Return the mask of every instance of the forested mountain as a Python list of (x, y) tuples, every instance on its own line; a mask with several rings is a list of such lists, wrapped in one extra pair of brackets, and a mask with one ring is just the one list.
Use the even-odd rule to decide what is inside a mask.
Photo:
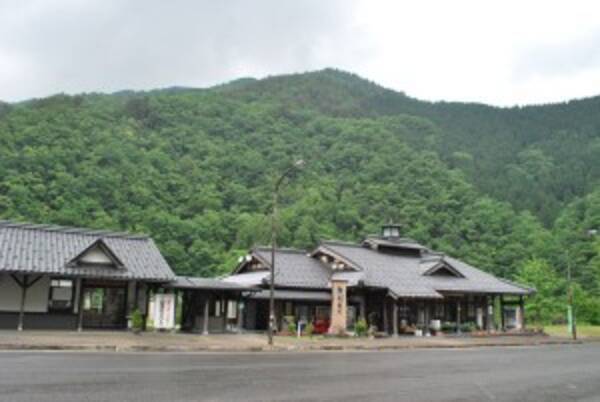
[(275, 176), (300, 157), (308, 163), (282, 191), (280, 245), (309, 248), (321, 238), (357, 240), (389, 220), (403, 222), (406, 235), (500, 275), (539, 286), (542, 302), (530, 302), (540, 321), (554, 320), (563, 316), (564, 274), (568, 262), (575, 268), (582, 318), (600, 321), (600, 241), (586, 235), (588, 229), (600, 228), (600, 167), (596, 155), (600, 156), (600, 100), (596, 98), (555, 105), (504, 109), (472, 104), (422, 102), (383, 88), (348, 73), (326, 70), (318, 72), (257, 80), (246, 78), (205, 90), (176, 87), (148, 92), (123, 91), (112, 95), (57, 96), (15, 104), (0, 104), (0, 218), (145, 232), (153, 236), (178, 274), (216, 275), (231, 269), (237, 258), (251, 245), (268, 242), (271, 191)]
[(370, 117), (408, 115), (424, 117), (437, 124), (443, 132), (430, 145), (450, 167), (459, 167), (478, 188), (494, 197), (508, 201), (517, 208), (530, 210), (549, 226), (566, 203), (593, 190), (600, 182), (600, 97), (549, 105), (506, 108), (499, 108), (476, 104), (419, 101), (397, 92), (388, 90), (355, 75), (334, 70), (325, 70), (319, 72), (279, 77), (246, 83), (243, 87), (236, 85), (231, 88), (232, 94), (246, 101), (273, 102), (285, 105), (290, 108), (302, 108), (337, 117)]

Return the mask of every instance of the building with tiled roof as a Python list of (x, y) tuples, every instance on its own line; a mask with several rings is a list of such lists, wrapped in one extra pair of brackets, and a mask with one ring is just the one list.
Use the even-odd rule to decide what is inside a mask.
[[(463, 328), (494, 329), (522, 328), (524, 322), (523, 297), (533, 293), (533, 289), (503, 280), (452, 257), (433, 251), (413, 240), (400, 237), (398, 225), (386, 225), (381, 235), (368, 237), (360, 244), (335, 241), (323, 241), (311, 252), (288, 249), (275, 249), (274, 296), (276, 303), (276, 325), (281, 331), (291, 319), (297, 322), (310, 322), (332, 333), (352, 329), (356, 320), (363, 318), (378, 331), (394, 334), (401, 332), (428, 332), (450, 324), (459, 331)], [(245, 308), (244, 326), (248, 329), (267, 329), (269, 288), (272, 249), (258, 246), (242, 258), (232, 274), (222, 281), (258, 287), (264, 290), (248, 295)], [(494, 322), (494, 309), (497, 304), (501, 310), (501, 322)]]
[(146, 314), (148, 293), (151, 289), (174, 280), (176, 277), (151, 238), (147, 236), (60, 226), (19, 223), (8, 221), (0, 221), (0, 328), (124, 328), (127, 324), (127, 317), (135, 308)]

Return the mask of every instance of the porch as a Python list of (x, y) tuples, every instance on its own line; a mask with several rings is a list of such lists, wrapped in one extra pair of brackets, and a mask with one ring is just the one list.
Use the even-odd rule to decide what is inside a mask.
[(388, 293), (380, 291), (365, 292), (357, 298), (363, 300), (359, 311), (359, 317), (365, 319), (369, 327), (374, 326), (376, 330), (384, 334), (393, 336), (406, 335), (424, 335), (437, 334), (442, 332), (460, 334), (466, 332), (479, 331), (496, 332), (519, 331), (525, 329), (524, 308), (524, 301), (523, 296), (502, 295), (494, 294), (444, 294), (442, 299), (412, 298), (393, 298)]
[[(176, 303), (181, 302), (179, 321), (175, 323), (183, 332), (199, 333), (206, 335), (214, 333), (241, 333), (244, 328), (244, 311), (245, 305), (244, 301), (247, 296), (259, 290), (250, 286), (239, 285), (208, 278), (188, 277), (177, 277), (176, 280), (163, 286), (166, 291), (174, 294)], [(177, 305), (173, 312), (177, 311)]]

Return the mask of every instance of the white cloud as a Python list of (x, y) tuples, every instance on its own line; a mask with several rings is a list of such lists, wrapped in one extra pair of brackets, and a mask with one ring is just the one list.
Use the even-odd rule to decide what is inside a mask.
[(600, 3), (580, 1), (560, 2), (542, 1), (391, 1), (355, 0), (281, 2), (277, 0), (254, 1), (232, 0), (223, 2), (182, 0), (167, 2), (156, 0), (138, 1), (102, 0), (82, 2), (73, 0), (27, 1), (8, 0), (0, 4), (0, 99), (13, 101), (60, 92), (109, 91), (124, 89), (146, 89), (176, 85), (207, 86), (245, 76), (261, 76), (331, 67), (342, 68), (416, 97), (434, 100), (477, 101), (503, 105), (557, 101), (596, 94), (600, 91), (600, 46)]

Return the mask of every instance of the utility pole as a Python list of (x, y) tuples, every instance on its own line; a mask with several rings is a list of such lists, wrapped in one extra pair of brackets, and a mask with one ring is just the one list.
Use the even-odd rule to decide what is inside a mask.
[(297, 169), (301, 169), (305, 164), (304, 160), (299, 159), (281, 175), (275, 183), (273, 194), (273, 201), (271, 221), (271, 263), (270, 272), (269, 295), (269, 312), (268, 335), (268, 345), (272, 346), (275, 324), (275, 310), (274, 293), (275, 271), (275, 256), (277, 240), (277, 213), (279, 190), (285, 178)]
[(567, 316), (569, 331), (575, 341), (577, 339), (576, 322), (575, 313), (573, 307), (573, 292), (572, 281), (571, 266), (571, 262), (568, 251), (566, 252), (567, 258), (567, 269), (568, 291), (568, 297)]

